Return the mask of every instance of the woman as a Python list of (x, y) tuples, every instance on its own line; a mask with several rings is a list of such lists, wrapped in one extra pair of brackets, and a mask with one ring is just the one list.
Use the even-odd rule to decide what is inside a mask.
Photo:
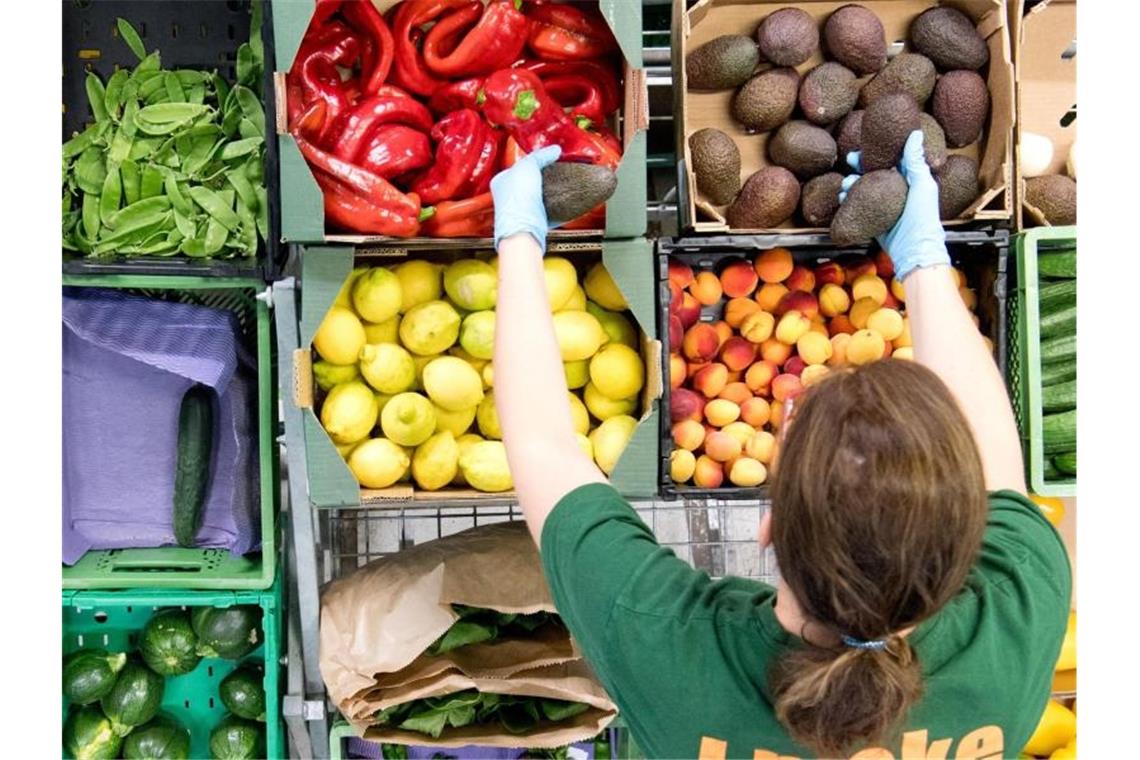
[(557, 148), (537, 152), (494, 179), (496, 243), (500, 256), (495, 363), (497, 407), (518, 498), (541, 555), (556, 606), (641, 745), (651, 757), (722, 757), (995, 758), (1016, 756), (1036, 726), (1047, 698), (1069, 608), (1070, 570), (1059, 535), (1026, 498), (1018, 434), (1000, 375), (958, 294), (938, 216), (938, 190), (923, 157), (921, 132), (908, 140), (900, 167), (910, 186), (905, 213), (881, 240), (905, 289), (916, 362), (886, 361), (832, 374), (796, 401), (772, 484), (772, 506), (760, 525), (761, 543), (774, 546), (782, 578), (776, 588), (735, 577), (713, 582), (665, 549), (577, 446), (544, 286), (542, 259), (547, 225), (541, 198), (541, 167), (557, 159)]

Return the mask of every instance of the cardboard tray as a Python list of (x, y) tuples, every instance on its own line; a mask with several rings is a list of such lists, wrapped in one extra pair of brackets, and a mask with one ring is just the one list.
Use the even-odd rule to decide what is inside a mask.
[[(552, 231), (548, 237), (552, 241), (589, 238), (634, 238), (645, 234), (647, 226), (646, 134), (649, 120), (648, 95), (642, 60), (641, 4), (632, 0), (596, 0), (617, 39), (623, 59), (624, 103), (611, 125), (622, 139), (623, 159), (617, 170), (618, 187), (607, 204), (606, 226), (605, 230)], [(436, 246), (441, 238), (402, 238), (326, 232), (322, 194), (292, 136), (288, 134), (284, 80), (310, 22), (314, 6), (313, 0), (276, 0), (272, 7), (276, 46), (276, 60), (281, 64), (274, 75), (276, 113), (275, 118), (282, 184), (289, 191), (282, 194), (282, 239), (283, 243), (387, 244), (419, 248)], [(401, 0), (371, 0), (383, 13)], [(476, 238), (456, 239), (469, 246), (490, 241)]]
[[(416, 249), (388, 247), (302, 246), (299, 253), (302, 264), (299, 344), (289, 360), (293, 383), (292, 403), (303, 410), (309, 499), (318, 508), (386, 507), (499, 504), (516, 502), (513, 492), (485, 493), (470, 489), (445, 488), (437, 491), (423, 491), (407, 483), (380, 490), (362, 489), (322, 427), (317, 414), (311, 348), (312, 338), (355, 264), (383, 265), (411, 257), (446, 262), (480, 253), (450, 240), (451, 245)], [(662, 350), (656, 333), (655, 292), (652, 248), (646, 239), (624, 241), (598, 241), (590, 243), (549, 243), (548, 253), (587, 263), (602, 259), (625, 297), (642, 338), (641, 353), (646, 365), (646, 384), (642, 392), (639, 424), (609, 479), (624, 496), (646, 498), (656, 495), (658, 474), (659, 401), (662, 391)], [(489, 247), (480, 252), (491, 255)]]
[[(673, 35), (674, 87), (679, 214), (682, 229), (698, 233), (768, 234), (791, 234), (828, 232), (823, 228), (791, 227), (772, 229), (730, 229), (723, 214), (726, 208), (714, 206), (699, 197), (691, 166), (688, 137), (699, 129), (716, 126), (734, 139), (742, 151), (742, 180), (768, 164), (766, 148), (770, 133), (751, 135), (731, 118), (730, 105), (734, 90), (688, 92), (685, 64), (686, 52), (720, 35), (738, 33), (752, 36), (762, 18), (778, 7), (800, 7), (819, 21), (821, 27), (829, 14), (848, 3), (831, 0), (807, 0), (791, 3), (775, 0), (699, 0), (686, 12), (684, 0), (673, 0)], [(974, 19), (991, 52), (986, 79), (991, 97), (990, 116), (980, 142), (952, 152), (977, 158), (983, 192), (959, 219), (946, 222), (947, 227), (975, 223), (987, 225), (1009, 221), (1014, 210), (1011, 186), (1013, 174), (1014, 76), (1004, 0), (871, 0), (862, 3), (883, 21), (890, 55), (902, 51), (910, 22), (924, 10), (942, 4), (958, 8)], [(825, 60), (818, 53), (798, 68), (801, 75)]]

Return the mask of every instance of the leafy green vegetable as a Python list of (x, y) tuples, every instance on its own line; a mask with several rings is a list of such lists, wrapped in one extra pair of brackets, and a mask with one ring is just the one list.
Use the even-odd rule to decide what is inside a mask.
[(424, 734), (438, 739), (448, 727), (460, 728), (471, 725), (497, 725), (510, 733), (524, 734), (532, 731), (543, 722), (558, 723), (579, 715), (590, 708), (582, 703), (498, 694), (481, 693), (472, 689), (440, 697), (420, 699), (387, 708), (374, 715), (375, 724)]
[(475, 643), (492, 642), (505, 638), (516, 637), (524, 637), (547, 624), (562, 626), (561, 619), (555, 613), (541, 612), (529, 614), (503, 613), (486, 609), (456, 604), (451, 606), (460, 618), (435, 642), (428, 648), (427, 653), (431, 655), (437, 655), (452, 651)]

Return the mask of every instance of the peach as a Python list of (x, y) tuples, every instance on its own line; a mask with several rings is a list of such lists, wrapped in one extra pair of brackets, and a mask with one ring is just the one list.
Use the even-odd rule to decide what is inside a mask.
[(687, 365), (683, 357), (676, 353), (670, 354), (669, 376), (671, 388), (679, 388), (687, 378)]
[(752, 458), (764, 464), (768, 464), (771, 460), (775, 449), (776, 443), (775, 436), (771, 433), (767, 431), (757, 431), (745, 446), (744, 454), (748, 457)]
[(686, 379), (691, 379), (702, 369), (708, 366), (710, 362), (702, 362), (698, 363), (688, 363), (686, 370)]
[(709, 361), (716, 356), (720, 343), (719, 335), (713, 325), (703, 322), (699, 322), (688, 329), (684, 335), (682, 343), (682, 351), (685, 357), (692, 362), (700, 363)]
[(756, 348), (755, 344), (741, 336), (732, 336), (725, 341), (720, 350), (720, 359), (732, 372), (746, 369), (754, 361)]
[(816, 283), (815, 275), (812, 270), (805, 266), (797, 264), (793, 268), (792, 272), (787, 278), (784, 283), (791, 291), (802, 291), (810, 294), (815, 289)]
[(724, 294), (731, 298), (750, 296), (758, 284), (758, 276), (754, 267), (745, 260), (741, 259), (733, 262), (723, 269), (720, 275), (720, 282)]
[(892, 358), (896, 359), (913, 361), (914, 357), (913, 347), (909, 346), (895, 348), (892, 354)]
[(791, 345), (783, 343), (773, 337), (761, 343), (760, 348), (761, 357), (777, 366), (783, 365), (791, 355), (792, 349)]
[(715, 460), (705, 455), (703, 455), (697, 458), (693, 478), (693, 482), (696, 486), (704, 488), (715, 488), (720, 487), (724, 479), (724, 473), (722, 465)]
[(693, 389), (700, 392), (708, 399), (716, 398), (727, 383), (727, 377), (728, 371), (724, 364), (717, 363), (711, 363), (696, 373), (691, 380)]
[(718, 350), (729, 338), (733, 336), (733, 329), (724, 320), (720, 320), (713, 323), (712, 324), (718, 336)]
[(847, 363), (847, 358), (846, 351), (852, 335), (845, 333), (837, 333), (831, 337), (832, 351), (832, 355), (827, 364), (833, 367), (840, 366)]
[(846, 349), (847, 361), (852, 364), (862, 365), (882, 358), (885, 348), (887, 344), (879, 333), (866, 329), (861, 329), (852, 335)]
[(680, 318), (675, 315), (671, 314), (669, 318), (668, 346), (673, 350), (679, 350), (683, 341), (685, 329), (681, 322)]
[(880, 308), (880, 304), (874, 299), (869, 297), (856, 300), (852, 306), (847, 316), (855, 330), (865, 329), (869, 316)]
[(751, 425), (742, 421), (735, 421), (723, 427), (721, 432), (731, 435), (739, 441), (743, 448), (747, 443), (755, 433), (755, 428)]
[(753, 393), (757, 393), (762, 389), (767, 388), (778, 373), (778, 366), (774, 362), (765, 359), (754, 363), (747, 371), (745, 375), (745, 382), (748, 387)]
[(741, 454), (743, 447), (739, 440), (731, 434), (720, 431), (715, 431), (706, 437), (704, 443), (704, 451), (707, 456), (718, 462), (724, 462)]
[(799, 338), (796, 345), (798, 354), (807, 365), (822, 365), (831, 357), (833, 350), (831, 343), (827, 336), (814, 332), (808, 332)]
[(779, 283), (786, 279), (793, 271), (794, 263), (791, 252), (784, 248), (775, 248), (762, 252), (754, 261), (754, 268), (760, 279), (766, 283)]
[(866, 328), (879, 333), (885, 341), (893, 341), (901, 335), (904, 329), (904, 320), (897, 310), (884, 307), (877, 310), (868, 317)]
[(790, 398), (794, 398), (802, 392), (803, 388), (802, 383), (799, 377), (795, 375), (786, 373), (777, 376), (772, 383), (772, 388), (773, 398), (778, 402), (783, 402)]
[(755, 487), (764, 483), (767, 478), (767, 469), (763, 463), (748, 457), (741, 457), (734, 461), (729, 470), (729, 481), (739, 487)]
[(673, 424), (671, 431), (674, 444), (679, 448), (694, 451), (702, 445), (705, 437), (705, 427), (699, 422), (692, 419), (685, 419)]
[(727, 383), (725, 387), (718, 396), (718, 398), (728, 400), (740, 405), (752, 398), (752, 393), (745, 382), (737, 380)]
[(843, 287), (829, 282), (821, 288), (818, 296), (819, 310), (822, 315), (830, 318), (846, 312), (850, 307), (850, 298)]
[(805, 388), (809, 387), (817, 383), (830, 372), (829, 368), (823, 364), (816, 364), (806, 367), (800, 377), (802, 383)]
[(670, 476), (674, 483), (682, 484), (688, 482), (693, 476), (696, 465), (696, 459), (691, 451), (684, 449), (675, 449), (670, 455)]
[(670, 297), (669, 312), (671, 315), (677, 313), (683, 302), (683, 291), (674, 281), (669, 281), (668, 285), (670, 292)]
[(718, 303), (722, 297), (723, 292), (719, 278), (711, 271), (702, 271), (697, 273), (694, 282), (690, 284), (688, 289), (701, 305), (706, 306)]
[(783, 372), (792, 375), (799, 376), (807, 365), (803, 358), (797, 355), (798, 356), (792, 356), (784, 363)]
[(877, 274), (884, 279), (888, 280), (894, 276), (894, 267), (893, 262), (887, 252), (881, 248), (873, 255), (872, 259), (875, 265)]
[(682, 303), (675, 312), (676, 316), (680, 319), (683, 326), (687, 329), (698, 322), (700, 315), (701, 305), (691, 293), (685, 292), (682, 296)]
[(848, 315), (840, 314), (830, 320), (828, 326), (830, 335), (834, 336), (838, 334), (852, 334), (856, 329), (852, 323)]
[(841, 286), (845, 284), (845, 274), (841, 265), (835, 261), (829, 261), (816, 266), (814, 272), (816, 283), (821, 286), (828, 284), (832, 284)]
[(703, 411), (706, 401), (704, 397), (694, 391), (684, 388), (679, 388), (672, 391), (670, 398), (670, 413), (671, 421), (675, 423), (688, 419), (700, 423), (703, 419)]
[(768, 422), (770, 415), (770, 405), (767, 400), (759, 397), (751, 397), (741, 405), (741, 420), (754, 428), (758, 429)]
[(977, 298), (974, 290), (966, 287), (959, 287), (959, 293), (963, 302), (970, 311), (974, 311), (977, 306)]
[(740, 326), (741, 335), (747, 340), (755, 344), (760, 344), (767, 340), (771, 337), (775, 324), (775, 318), (770, 312), (757, 310), (746, 317)]
[(889, 285), (890, 293), (900, 302), (905, 302), (905, 286), (896, 278), (892, 278)]
[(765, 311), (774, 313), (776, 308), (783, 297), (789, 292), (788, 288), (779, 283), (766, 283), (757, 290), (754, 297), (760, 308)]
[(842, 263), (845, 271), (845, 284), (851, 285), (858, 277), (869, 274), (876, 275), (877, 269), (873, 261), (868, 257), (864, 255), (857, 255), (845, 259)]
[(726, 385), (743, 381), (743, 370), (730, 370), (727, 375), (726, 380), (727, 380)]
[(706, 421), (715, 427), (721, 428), (734, 422), (740, 417), (741, 410), (739, 406), (733, 402), (719, 398), (715, 398), (707, 403), (705, 409)]
[(874, 299), (878, 305), (882, 305), (887, 293), (887, 287), (885, 282), (881, 278), (874, 274), (865, 274), (857, 278), (852, 285), (852, 298), (856, 301), (868, 297)]
[(692, 268), (687, 264), (671, 257), (668, 260), (668, 278), (671, 283), (675, 283), (679, 288), (683, 289), (689, 286), (694, 280), (694, 274)]
[(799, 311), (793, 310), (784, 314), (776, 325), (775, 336), (778, 341), (789, 346), (794, 345), (799, 338), (810, 329), (811, 324), (810, 319)]
[(901, 310), (903, 304), (888, 290), (888, 291), (884, 299), (883, 306), (897, 310)]
[(903, 319), (903, 327), (902, 331), (892, 342), (894, 348), (896, 349), (913, 346), (913, 343), (910, 330), (909, 318), (905, 317)]
[(819, 302), (814, 294), (798, 290), (792, 290), (781, 299), (775, 311), (775, 316), (780, 317), (792, 310), (798, 311), (810, 319), (818, 315), (820, 311)]
[(729, 300), (726, 304), (724, 312), (724, 319), (731, 328), (739, 329), (746, 318), (750, 315), (760, 310), (760, 305), (755, 301), (749, 298), (738, 297)]

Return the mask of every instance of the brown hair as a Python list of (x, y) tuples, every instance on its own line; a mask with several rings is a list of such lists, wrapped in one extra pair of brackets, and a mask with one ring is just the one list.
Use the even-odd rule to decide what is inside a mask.
[[(800, 398), (781, 450), (772, 486), (772, 540), (781, 574), (810, 620), (824, 625), (837, 640), (834, 646), (807, 645), (784, 656), (771, 671), (776, 715), (796, 741), (828, 757), (884, 739), (900, 728), (908, 710), (922, 695), (921, 667), (912, 649), (899, 632), (931, 616), (960, 591), (979, 551), (988, 507), (980, 458), (966, 420), (946, 386), (933, 372), (913, 362), (891, 359), (832, 374)], [(887, 639), (886, 650), (856, 649), (837, 642), (842, 635), (865, 641)]]

